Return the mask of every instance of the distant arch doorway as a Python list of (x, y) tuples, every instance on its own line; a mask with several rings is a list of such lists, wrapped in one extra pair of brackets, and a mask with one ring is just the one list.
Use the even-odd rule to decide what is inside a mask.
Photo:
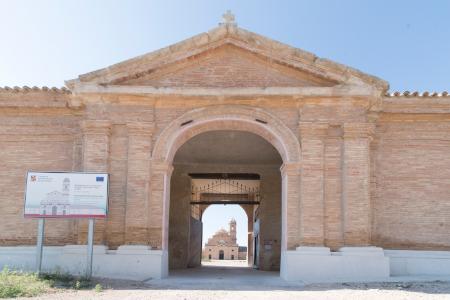
[[(208, 260), (215, 260), (219, 259), (218, 254), (218, 250), (224, 250), (225, 255), (224, 260), (242, 260), (242, 266), (253, 266), (253, 209), (252, 205), (226, 204), (204, 204), (199, 207), (199, 216), (202, 223), (203, 232), (202, 233), (203, 238), (201, 247), (203, 252), (202, 259), (202, 265), (212, 265)], [(208, 253), (214, 253), (214, 256), (208, 258)], [(233, 238), (236, 237), (236, 245), (233, 245)], [(224, 239), (224, 229), (226, 233)]]

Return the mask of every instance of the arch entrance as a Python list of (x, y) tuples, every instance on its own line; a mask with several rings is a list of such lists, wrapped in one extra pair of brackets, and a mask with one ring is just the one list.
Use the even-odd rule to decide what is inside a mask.
[[(293, 249), (298, 243), (298, 208), (299, 166), (300, 148), (296, 136), (276, 118), (262, 110), (254, 108), (228, 106), (224, 107), (219, 106), (191, 111), (175, 121), (163, 131), (154, 147), (152, 166), (151, 191), (151, 207), (160, 208), (151, 211), (149, 226), (151, 236), (161, 237), (151, 242), (160, 247), (167, 257), (162, 268), (184, 268), (192, 265), (201, 252), (202, 241), (198, 239), (198, 227), (201, 231), (201, 212), (192, 203), (192, 174), (204, 174), (211, 176), (217, 174), (237, 176), (236, 180), (245, 180), (246, 174), (258, 174), (261, 179), (261, 196), (260, 203), (244, 203), (251, 206), (252, 226), (251, 237), (252, 251), (256, 248), (259, 252), (255, 255), (251, 253), (251, 263), (255, 262), (261, 270), (276, 270), (280, 268), (280, 254), (282, 250)], [(256, 240), (259, 245), (252, 245)]]

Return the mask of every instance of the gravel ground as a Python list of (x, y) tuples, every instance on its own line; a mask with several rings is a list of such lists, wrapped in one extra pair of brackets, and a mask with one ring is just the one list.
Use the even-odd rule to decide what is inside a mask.
[(286, 282), (281, 279), (278, 272), (264, 272), (245, 267), (245, 263), (212, 262), (205, 263), (199, 268), (171, 271), (169, 278), (158, 280), (149, 280), (144, 282), (104, 279), (98, 279), (104, 288), (103, 292), (97, 292), (93, 290), (56, 290), (52, 293), (32, 299), (59, 299), (63, 300), (80, 299), (116, 299), (120, 300), (133, 299), (260, 299), (274, 299), (278, 300), (287, 299), (384, 299), (450, 299), (450, 278), (438, 278), (422, 277), (391, 278), (392, 282), (370, 283), (312, 284)]
[(79, 299), (118, 299), (122, 300), (129, 299), (275, 299), (279, 300), (284, 299), (376, 299), (450, 299), (450, 282), (437, 281), (431, 282), (384, 283), (356, 284), (320, 284), (290, 287), (285, 287), (277, 289), (267, 289), (264, 287), (256, 287), (251, 290), (239, 290), (238, 286), (233, 290), (227, 290), (218, 288), (210, 290), (193, 288), (191, 289), (182, 289), (154, 287), (150, 285), (139, 282), (126, 281), (120, 280), (103, 280), (102, 285), (107, 288), (101, 292), (97, 292), (89, 290), (56, 292), (32, 299), (60, 299), (64, 300)]

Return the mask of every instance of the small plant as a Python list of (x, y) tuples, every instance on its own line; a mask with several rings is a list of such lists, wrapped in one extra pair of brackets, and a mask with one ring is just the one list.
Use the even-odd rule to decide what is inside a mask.
[(11, 271), (8, 267), (4, 267), (0, 274), (0, 298), (26, 297), (30, 297), (39, 295), (47, 291), (51, 288), (52, 282), (49, 280), (43, 279), (38, 276), (34, 273), (27, 273), (19, 271)]
[(79, 277), (74, 283), (73, 287), (78, 290), (79, 289), (81, 289), (92, 288), (92, 284), (91, 280), (85, 277)]
[(70, 288), (78, 290), (81, 289), (93, 289), (97, 292), (102, 292), (103, 288), (101, 284), (97, 284), (94, 286), (92, 281), (86, 277), (75, 277), (69, 274), (60, 272), (60, 270), (54, 273), (43, 273), (39, 274), (19, 271), (11, 271), (8, 267), (4, 267), (0, 272), (0, 298), (29, 297), (37, 296), (41, 294), (49, 292), (53, 289), (58, 288)]
[(94, 288), (97, 293), (99, 293), (103, 291), (103, 288), (101, 284), (97, 283), (95, 286), (95, 288)]

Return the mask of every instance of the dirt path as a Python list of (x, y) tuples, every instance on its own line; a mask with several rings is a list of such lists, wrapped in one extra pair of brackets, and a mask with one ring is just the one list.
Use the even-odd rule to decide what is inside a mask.
[[(286, 299), (370, 299), (405, 299), (409, 300), (420, 299), (450, 299), (450, 277), (440, 281), (430, 278), (390, 278), (394, 280), (405, 280), (401, 282), (324, 284), (308, 284), (287, 282), (281, 279), (278, 272), (267, 272), (254, 270), (250, 268), (239, 266), (231, 266), (211, 263), (200, 268), (186, 269), (171, 272), (168, 278), (160, 280), (150, 280), (143, 282), (121, 280), (99, 279), (104, 289), (101, 293), (93, 290), (59, 290), (36, 299), (58, 299), (62, 300), (83, 299), (115, 299), (119, 300), (134, 299), (261, 299), (281, 300)], [(412, 281), (428, 279), (428, 282)]]
[(264, 286), (255, 286), (250, 289), (248, 285), (242, 291), (238, 285), (233, 289), (222, 289), (218, 287), (207, 289), (202, 285), (179, 289), (172, 287), (165, 288), (159, 285), (155, 286), (138, 282), (118, 280), (103, 280), (102, 285), (107, 288), (101, 292), (96, 292), (92, 290), (72, 291), (62, 291), (38, 297), (33, 299), (58, 299), (62, 300), (83, 299), (115, 299), (119, 300), (134, 299), (237, 299), (303, 299), (371, 299), (406, 299), (410, 300), (419, 299), (423, 300), (434, 299), (450, 299), (450, 282), (437, 281), (433, 282), (384, 283), (356, 284), (320, 284), (300, 286), (286, 286), (270, 289)]

